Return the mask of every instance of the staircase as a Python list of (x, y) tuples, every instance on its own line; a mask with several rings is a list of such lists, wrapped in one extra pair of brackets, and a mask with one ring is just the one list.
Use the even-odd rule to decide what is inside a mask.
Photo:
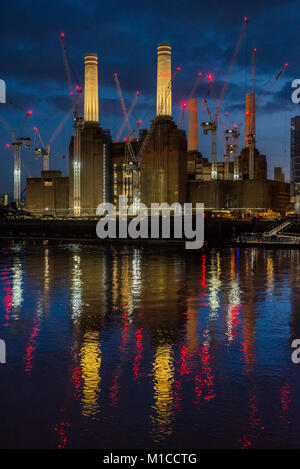
[(294, 221), (286, 219), (286, 220), (280, 222), (280, 224), (263, 233), (264, 236), (270, 236), (277, 235), (277, 233), (290, 225), (291, 225), (295, 222)]

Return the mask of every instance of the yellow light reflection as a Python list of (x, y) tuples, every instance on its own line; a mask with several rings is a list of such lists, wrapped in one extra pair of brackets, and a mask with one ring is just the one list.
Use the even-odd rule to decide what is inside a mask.
[(270, 294), (273, 291), (274, 287), (274, 264), (273, 259), (272, 257), (268, 257), (267, 260), (267, 282), (268, 282), (267, 286), (267, 290)]
[(154, 415), (151, 416), (152, 428), (152, 437), (155, 443), (162, 440), (166, 437), (172, 434), (173, 414), (173, 390), (172, 388), (174, 380), (174, 372), (173, 353), (171, 345), (158, 345), (153, 365), (154, 379)]
[(82, 415), (84, 416), (91, 417), (99, 412), (98, 396), (100, 392), (100, 385), (101, 379), (99, 374), (101, 365), (101, 352), (99, 340), (99, 331), (90, 331), (85, 333), (82, 347), (80, 353), (80, 361), (82, 372), (83, 384), (82, 407)]

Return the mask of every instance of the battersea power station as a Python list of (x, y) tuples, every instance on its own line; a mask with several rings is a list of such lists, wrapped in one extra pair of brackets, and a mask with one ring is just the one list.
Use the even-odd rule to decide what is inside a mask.
[[(254, 92), (246, 94), (244, 144), (240, 151), (238, 143), (239, 131), (235, 126), (225, 131), (225, 148), (223, 161), (217, 161), (216, 148), (217, 116), (212, 117), (208, 111), (208, 122), (198, 122), (198, 101), (193, 95), (188, 102), (188, 136), (175, 122), (172, 117), (172, 90), (173, 78), (171, 74), (171, 45), (164, 43), (157, 46), (157, 62), (156, 115), (152, 121), (149, 130), (140, 130), (138, 137), (131, 131), (126, 141), (113, 141), (110, 132), (102, 128), (99, 118), (98, 65), (98, 54), (90, 53), (85, 55), (84, 118), (74, 115), (74, 133), (69, 144), (69, 177), (63, 177), (60, 170), (43, 170), (40, 178), (27, 178), (27, 210), (39, 214), (51, 214), (55, 216), (91, 216), (96, 214), (97, 206), (104, 201), (118, 204), (119, 195), (127, 195), (129, 204), (142, 202), (148, 207), (153, 203), (204, 203), (206, 210), (219, 210), (265, 212), (269, 210), (284, 213), (290, 204), (290, 190), (281, 173), (275, 180), (267, 180), (267, 158), (256, 149), (255, 128), (255, 96)], [(211, 138), (211, 154), (206, 157), (200, 152), (198, 139), (199, 127)], [(115, 80), (118, 87), (118, 78), (116, 74)]]

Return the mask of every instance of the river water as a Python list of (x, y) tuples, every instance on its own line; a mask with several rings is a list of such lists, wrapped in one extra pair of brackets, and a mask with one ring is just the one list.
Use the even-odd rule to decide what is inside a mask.
[(234, 249), (190, 251), (164, 250), (160, 248), (103, 247), (74, 244), (50, 245), (0, 245), (0, 338), (6, 342), (6, 364), (0, 364), (0, 447), (13, 448), (300, 448), (300, 366), (291, 361), (291, 340), (300, 337), (300, 251), (293, 250)]

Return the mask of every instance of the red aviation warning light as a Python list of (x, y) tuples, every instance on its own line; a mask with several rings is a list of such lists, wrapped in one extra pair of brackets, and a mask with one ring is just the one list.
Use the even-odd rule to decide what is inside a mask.
[(140, 94), (140, 93), (137, 89), (136, 94), (138, 97)]
[(129, 140), (129, 139), (125, 137), (123, 140), (124, 142), (128, 142)]
[(36, 133), (38, 130), (39, 129), (35, 126), (34, 125), (33, 129)]
[(60, 39), (63, 39), (65, 35), (63, 32), (61, 32), (60, 37)]
[(177, 67), (176, 70), (177, 72), (181, 71), (181, 67)]
[(32, 113), (32, 110), (28, 110), (27, 113), (28, 118)]
[(140, 120), (136, 123), (139, 125), (141, 125), (142, 121), (143, 120)]
[(181, 106), (182, 106), (183, 109), (186, 109), (188, 105), (187, 101), (183, 101)]
[(207, 80), (211, 81), (213, 79), (213, 75), (212, 74), (208, 74), (207, 76)]
[(198, 75), (200, 78), (202, 76), (202, 72), (199, 72)]
[(285, 68), (289, 67), (288, 66), (288, 63), (285, 63)]
[(10, 144), (8, 142), (6, 145), (7, 148), (10, 148)]
[(256, 53), (257, 51), (256, 47), (255, 49), (254, 47), (253, 52)]

